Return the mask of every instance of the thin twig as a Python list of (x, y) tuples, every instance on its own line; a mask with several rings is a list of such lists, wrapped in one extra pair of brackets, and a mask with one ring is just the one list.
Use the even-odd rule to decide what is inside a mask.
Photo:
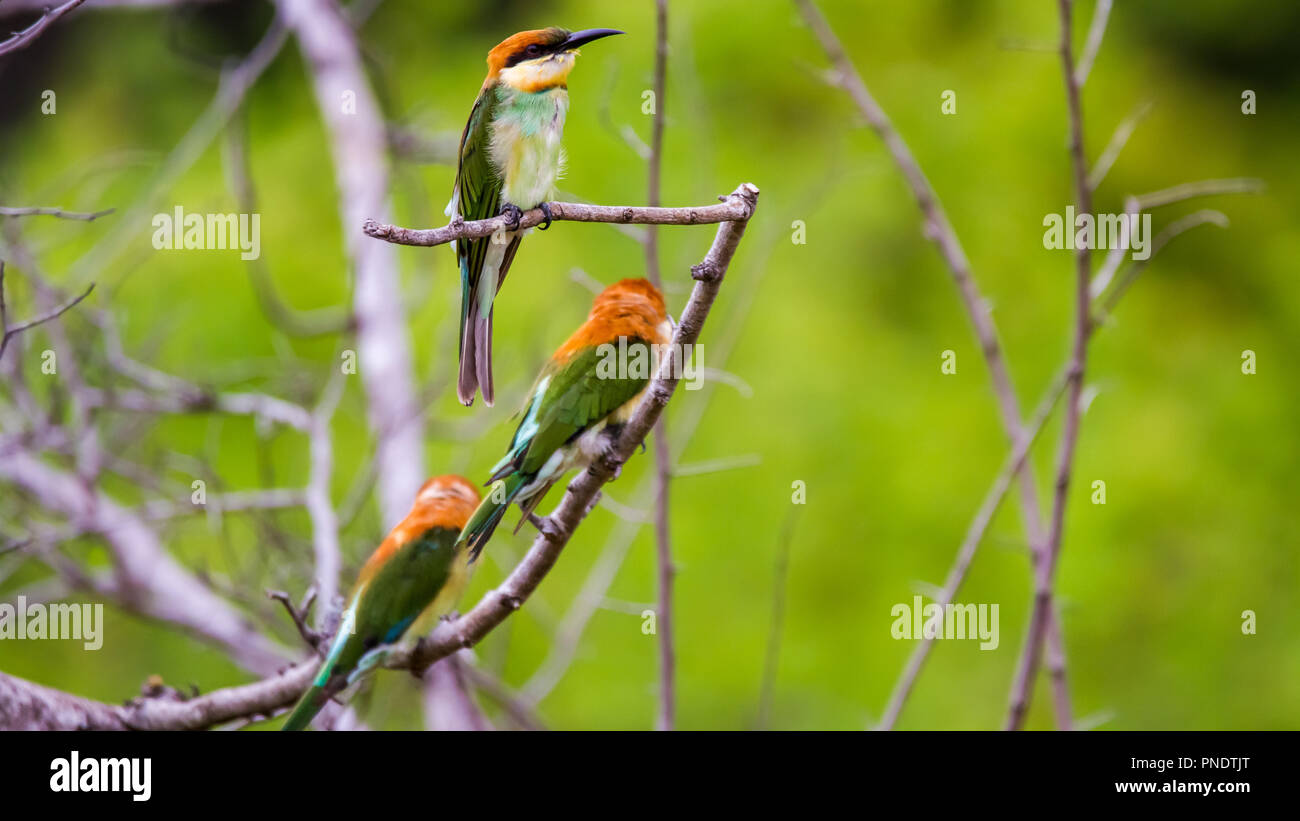
[[(91, 283), (81, 294), (69, 300), (39, 316), (19, 323), (11, 327), (7, 327), (4, 322), (0, 319), (0, 328), (3, 328), (3, 336), (0, 340), (0, 357), (2, 357), (8, 345), (11, 338), (22, 332), (57, 318), (84, 300), (95, 289), (95, 284)], [(0, 287), (3, 283), (2, 267), (0, 267)]]
[(12, 37), (0, 43), (0, 56), (23, 49), (29, 45), (49, 26), (66, 14), (83, 4), (86, 0), (68, 0), (64, 5), (48, 9), (33, 23), (25, 29), (15, 33)]
[(1139, 210), (1145, 210), (1179, 202), (1198, 197), (1225, 194), (1261, 193), (1266, 186), (1263, 180), (1255, 178), (1227, 178), (1205, 180), (1182, 184), (1150, 193), (1139, 195), (1135, 198)]
[(1094, 164), (1087, 181), (1091, 189), (1096, 190), (1100, 185), (1139, 124), (1149, 114), (1154, 106), (1149, 100), (1138, 105), (1116, 128), (1110, 140)]
[(117, 209), (111, 208), (93, 212), (74, 212), (55, 207), (0, 207), (0, 216), (13, 217), (38, 216), (48, 216), (71, 220), (92, 221), (112, 213)]
[[(675, 725), (675, 658), (674, 641), (673, 582), (676, 570), (672, 558), (670, 503), (671, 456), (668, 438), (666, 416), (661, 416), (655, 429), (655, 523), (658, 590), (656, 623), (659, 651), (659, 706), (656, 722), (657, 730), (672, 730)], [(664, 98), (667, 64), (667, 0), (656, 0), (656, 49), (654, 76), (654, 111), (650, 152), (648, 160), (648, 206), (660, 206), (660, 185), (664, 122)], [(646, 229), (645, 250), (647, 275), (656, 287), (661, 287), (658, 234), (657, 226), (651, 225)]]
[(1112, 5), (1112, 0), (1097, 0), (1094, 10), (1094, 14), (1090, 25), (1084, 49), (1074, 70), (1074, 77), (1076, 85), (1081, 88), (1086, 85), (1087, 80), (1102, 43)]
[(1172, 222), (1161, 231), (1152, 242), (1151, 254), (1147, 259), (1134, 261), (1126, 268), (1114, 286), (1106, 295), (1099, 310), (1094, 313), (1093, 324), (1100, 324), (1107, 321), (1116, 303), (1160, 250), (1179, 235), (1199, 225), (1212, 224), (1222, 228), (1227, 228), (1229, 223), (1226, 215), (1214, 209), (1201, 209)]
[(498, 704), (513, 723), (521, 729), (532, 731), (541, 731), (547, 729), (537, 712), (499, 678), (488, 671), (474, 664), (466, 662), (460, 669), (471, 684)]
[[(1076, 250), (1075, 324), (1073, 346), (1067, 374), (1068, 396), (1055, 475), (1054, 496), (1045, 552), (1035, 568), (1035, 590), (1027, 638), (1013, 687), (1006, 729), (1013, 730), (1023, 727), (1038, 670), (1049, 617), (1053, 609), (1052, 582), (1063, 535), (1064, 516), (1083, 408), (1080, 401), (1087, 358), (1087, 345), (1091, 329), (1091, 253), (1086, 244)], [(1079, 87), (1074, 70), (1071, 40), (1072, 0), (1058, 0), (1061, 26), (1060, 54), (1066, 90), (1070, 137), (1069, 150), (1073, 170), (1077, 213), (1092, 213), (1092, 191), (1088, 184), (1088, 170), (1083, 141), (1083, 121)]]
[(340, 369), (336, 367), (313, 414), (309, 437), (310, 462), (309, 479), (306, 490), (306, 506), (311, 520), (314, 561), (314, 587), (325, 604), (318, 613), (317, 626), (321, 627), (335, 603), (342, 560), (339, 544), (339, 529), (337, 513), (330, 499), (330, 480), (333, 468), (333, 452), (330, 425), (343, 391), (344, 379)]
[(266, 595), (270, 599), (281, 603), (286, 610), (303, 640), (313, 649), (318, 649), (323, 639), (322, 635), (310, 627), (307, 622), (311, 610), (317, 598), (317, 589), (313, 586), (307, 591), (301, 604), (295, 607), (289, 594), (285, 591), (273, 590), (267, 590)]
[(789, 561), (795, 524), (803, 505), (792, 504), (779, 535), (773, 577), (772, 616), (761, 682), (759, 703), (756, 721), (756, 729), (766, 729), (769, 724), (780, 655), (780, 649), (785, 617)]

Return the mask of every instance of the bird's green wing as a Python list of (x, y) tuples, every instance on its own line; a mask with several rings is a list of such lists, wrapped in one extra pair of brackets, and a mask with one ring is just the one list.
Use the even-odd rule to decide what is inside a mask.
[(431, 528), (403, 545), (386, 561), (357, 594), (352, 605), (355, 609), (351, 621), (352, 632), (330, 671), (331, 675), (345, 674), (353, 669), (363, 654), (375, 647), (396, 642), (436, 597), (450, 579), (455, 552), (454, 546), (460, 531), (447, 528)]
[(416, 619), (435, 599), (451, 578), (458, 529), (431, 528), (400, 547), (353, 597), (313, 684), (303, 696), (282, 729), (289, 730), (304, 730), (331, 696), (344, 686), (345, 681), (368, 651), (398, 641)]
[[(649, 379), (609, 373), (612, 363), (603, 364), (599, 349), (592, 347), (578, 354), (562, 366), (555, 368), (544, 376), (521, 424), (512, 450), (514, 466), (525, 475), (536, 475), (554, 452), (636, 396), (648, 383)], [(649, 344), (641, 339), (628, 339), (627, 349), (629, 362), (637, 355), (637, 347)]]
[[(481, 92), (471, 112), (461, 139), (457, 183), (457, 211), (467, 222), (497, 216), (500, 210), (503, 181), (490, 158), (491, 125), (497, 103), (497, 95), (493, 87)], [(463, 286), (467, 294), (477, 282), (492, 237), (456, 241), (456, 250), (463, 276)]]

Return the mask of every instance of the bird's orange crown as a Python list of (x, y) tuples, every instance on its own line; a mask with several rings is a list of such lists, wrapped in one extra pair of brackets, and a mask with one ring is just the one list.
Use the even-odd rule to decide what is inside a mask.
[(523, 31), (510, 36), (492, 49), (488, 54), (487, 61), (489, 69), (488, 80), (493, 81), (502, 70), (520, 62), (545, 56), (566, 41), (571, 33), (567, 29), (556, 27)]
[(417, 494), (413, 507), (404, 519), (396, 525), (363, 566), (358, 577), (358, 586), (366, 582), (404, 545), (434, 527), (460, 531), (472, 515), (481, 500), (480, 492), (470, 481), (461, 476), (448, 474), (434, 477), (425, 482)]
[(668, 320), (665, 302), (659, 290), (650, 282), (643, 278), (621, 280), (609, 286), (596, 297), (586, 321), (556, 352), (552, 359), (558, 362), (564, 362), (580, 351), (606, 343), (611, 343), (624, 336), (664, 344), (671, 340), (664, 337), (663, 326)]

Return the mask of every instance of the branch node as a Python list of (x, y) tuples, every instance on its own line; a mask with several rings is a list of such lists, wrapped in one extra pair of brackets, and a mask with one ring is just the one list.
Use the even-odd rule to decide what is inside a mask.
[(708, 283), (717, 283), (721, 278), (721, 271), (710, 261), (706, 260), (691, 267), (691, 277), (697, 281)]

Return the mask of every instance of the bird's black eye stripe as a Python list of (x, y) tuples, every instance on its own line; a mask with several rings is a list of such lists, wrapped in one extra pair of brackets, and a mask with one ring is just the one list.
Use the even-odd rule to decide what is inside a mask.
[(548, 53), (552, 50), (536, 43), (532, 43), (522, 50), (512, 55), (507, 62), (507, 67), (511, 67), (522, 61), (533, 59)]

